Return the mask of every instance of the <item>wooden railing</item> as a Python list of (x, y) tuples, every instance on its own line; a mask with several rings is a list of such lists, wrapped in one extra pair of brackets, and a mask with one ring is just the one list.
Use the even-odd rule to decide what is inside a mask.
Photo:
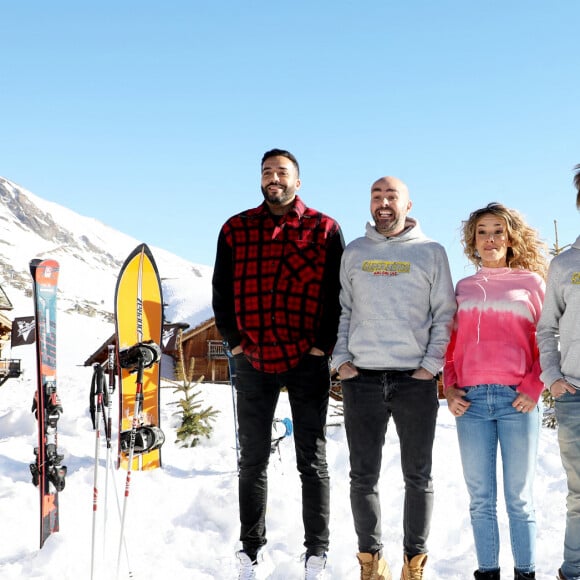
[(221, 340), (207, 340), (208, 348), (208, 359), (227, 359), (227, 356), (224, 350), (223, 344)]
[(21, 374), (21, 359), (0, 359), (0, 386), (10, 378), (18, 378)]

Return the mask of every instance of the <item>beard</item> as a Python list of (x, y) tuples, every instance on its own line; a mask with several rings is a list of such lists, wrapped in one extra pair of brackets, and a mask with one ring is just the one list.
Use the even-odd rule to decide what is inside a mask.
[(284, 186), (279, 184), (275, 184), (282, 191), (271, 192), (267, 190), (272, 184), (268, 184), (266, 187), (262, 186), (261, 189), (263, 196), (266, 202), (274, 206), (284, 206), (291, 202), (294, 198), (296, 189), (292, 186)]
[(395, 214), (391, 220), (386, 220), (379, 217), (379, 212), (376, 212), (374, 216), (375, 228), (378, 232), (384, 235), (387, 235), (404, 227), (405, 218)]

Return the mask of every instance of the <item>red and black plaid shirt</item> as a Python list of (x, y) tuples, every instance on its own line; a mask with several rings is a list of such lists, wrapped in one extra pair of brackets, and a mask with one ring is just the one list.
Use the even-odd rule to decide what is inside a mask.
[(340, 312), (339, 297), (339, 271), (344, 242), (340, 227), (334, 219), (308, 207), (296, 196), (293, 208), (283, 216), (273, 216), (265, 203), (256, 208), (235, 215), (226, 222), (220, 232), (213, 278), (213, 306), (217, 328), (232, 348), (241, 344), (245, 355), (256, 369), (268, 373), (283, 372), (297, 365), (302, 356), (315, 346), (330, 355), (335, 343)]

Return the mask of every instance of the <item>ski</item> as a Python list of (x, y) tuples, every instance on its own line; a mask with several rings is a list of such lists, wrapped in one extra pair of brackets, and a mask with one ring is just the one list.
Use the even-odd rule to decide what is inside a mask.
[[(127, 258), (120, 271), (115, 292), (115, 316), (118, 372), (120, 378), (119, 389), (119, 417), (118, 466), (129, 470), (151, 470), (161, 466), (161, 446), (164, 440), (160, 427), (160, 398), (159, 385), (160, 377), (159, 360), (161, 356), (160, 348), (163, 322), (163, 306), (161, 284), (156, 264), (150, 250), (146, 244), (140, 244)], [(129, 464), (131, 451), (134, 456)]]
[(59, 418), (63, 410), (57, 394), (56, 365), (56, 305), (59, 264), (53, 260), (33, 259), (29, 265), (32, 278), (35, 321), (37, 376), (37, 388), (32, 409), (36, 416), (38, 428), (38, 445), (35, 449), (35, 462), (30, 465), (33, 483), (39, 488), (40, 502), (40, 549), (51, 534), (59, 531), (59, 508), (58, 493), (64, 489), (67, 468), (61, 464), (64, 456), (59, 454), (57, 436)]

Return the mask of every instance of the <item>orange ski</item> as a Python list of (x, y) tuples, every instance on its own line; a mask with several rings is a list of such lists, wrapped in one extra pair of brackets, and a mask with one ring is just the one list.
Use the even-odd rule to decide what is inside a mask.
[(56, 306), (59, 265), (55, 260), (34, 259), (29, 264), (33, 282), (33, 292), (35, 321), (37, 376), (37, 389), (32, 407), (38, 422), (38, 445), (35, 449), (35, 462), (29, 465), (34, 485), (39, 488), (40, 500), (40, 548), (51, 534), (59, 531), (59, 492), (64, 489), (67, 468), (61, 464), (64, 457), (58, 451), (58, 421), (63, 409), (57, 394), (56, 361)]

